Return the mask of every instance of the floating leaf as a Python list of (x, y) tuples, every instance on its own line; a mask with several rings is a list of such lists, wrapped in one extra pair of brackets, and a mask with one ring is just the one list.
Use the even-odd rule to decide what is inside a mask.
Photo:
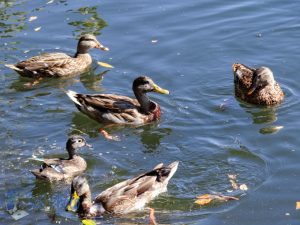
[(42, 27), (38, 27), (33, 30), (36, 31), (36, 32), (40, 30), (41, 28)]
[(297, 201), (296, 204), (296, 210), (300, 209), (300, 201)]
[(282, 129), (283, 128), (285, 127), (283, 126), (271, 126), (267, 127), (261, 128), (259, 132), (262, 134), (269, 134), (276, 133)]
[(213, 200), (223, 201), (234, 200), (238, 200), (240, 199), (232, 196), (219, 195), (213, 194), (203, 194), (205, 195), (197, 196), (197, 200), (194, 203), (201, 205), (205, 205), (210, 203)]
[(209, 194), (203, 194), (205, 195), (197, 196), (197, 199), (194, 203), (201, 205), (205, 205), (210, 203), (213, 199), (213, 196)]
[(96, 225), (96, 222), (93, 220), (87, 219), (85, 219), (81, 221), (83, 225)]
[(98, 62), (98, 66), (99, 65), (106, 68), (115, 68), (113, 66), (107, 63), (103, 62)]
[(28, 20), (29, 22), (33, 21), (37, 19), (37, 16), (31, 16)]

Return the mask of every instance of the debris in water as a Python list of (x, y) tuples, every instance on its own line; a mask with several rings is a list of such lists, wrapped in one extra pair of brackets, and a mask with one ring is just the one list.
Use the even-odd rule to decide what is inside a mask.
[(33, 30), (36, 31), (36, 32), (42, 29), (40, 28), (42, 27), (38, 27)]
[(205, 195), (197, 196), (197, 200), (194, 203), (201, 205), (205, 205), (210, 203), (210, 202), (214, 200), (221, 201), (238, 200), (239, 200), (239, 198), (231, 196), (220, 195), (214, 194), (203, 194)]
[(37, 19), (37, 16), (31, 16), (28, 20), (29, 22), (33, 21)]

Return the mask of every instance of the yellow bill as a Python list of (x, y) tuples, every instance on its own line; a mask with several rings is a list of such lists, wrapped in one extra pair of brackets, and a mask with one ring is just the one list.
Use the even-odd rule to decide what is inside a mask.
[(96, 225), (96, 222), (93, 220), (88, 219), (84, 219), (80, 222), (82, 222), (82, 225)]
[(163, 89), (157, 85), (155, 84), (153, 84), (153, 90), (158, 93), (163, 94), (169, 94), (169, 91), (165, 89)]
[(79, 206), (79, 199), (80, 199), (75, 190), (74, 192), (70, 198), (68, 205), (67, 204), (66, 209), (67, 211), (76, 212)]
[(99, 44), (95, 47), (104, 51), (109, 51), (109, 48), (104, 46), (100, 43), (97, 43)]

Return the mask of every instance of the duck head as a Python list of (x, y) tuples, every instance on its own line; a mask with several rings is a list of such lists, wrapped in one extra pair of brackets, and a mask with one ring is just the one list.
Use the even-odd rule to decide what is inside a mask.
[(70, 136), (66, 144), (66, 148), (69, 154), (70, 159), (71, 158), (75, 155), (77, 150), (82, 147), (87, 146), (87, 147), (91, 147), (91, 145), (87, 144), (86, 140), (81, 136), (77, 135)]
[(162, 94), (169, 94), (169, 91), (160, 87), (156, 84), (154, 83), (152, 79), (146, 76), (140, 76), (134, 80), (133, 85), (132, 87), (134, 92), (143, 93), (152, 92), (156, 92)]
[(85, 34), (81, 36), (78, 42), (77, 53), (78, 54), (83, 54), (88, 53), (89, 49), (93, 48), (97, 48), (105, 51), (109, 51), (109, 48), (108, 48), (104, 46), (98, 41), (94, 35), (90, 34)]

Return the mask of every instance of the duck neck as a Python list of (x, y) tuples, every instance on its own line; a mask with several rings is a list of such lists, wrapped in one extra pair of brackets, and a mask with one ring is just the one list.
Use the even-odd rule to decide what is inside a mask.
[(75, 57), (75, 58), (79, 56), (77, 55), (85, 54), (89, 54), (89, 49), (91, 48), (83, 45), (80, 44), (82, 43), (78, 43), (77, 50), (74, 57)]
[(86, 215), (90, 213), (90, 210), (93, 204), (92, 203), (91, 197), (91, 193), (90, 191), (84, 195), (80, 197), (80, 203), (81, 201), (79, 208), (79, 212), (81, 212)]
[(69, 159), (73, 159), (75, 155), (76, 157), (77, 153), (76, 150), (68, 141), (66, 148), (68, 152), (69, 156)]
[(141, 108), (141, 110), (143, 113), (147, 113), (150, 112), (151, 108), (152, 101), (149, 99), (145, 92), (142, 92), (138, 90), (135, 89), (133, 90), (136, 97), (136, 98), (140, 104)]

